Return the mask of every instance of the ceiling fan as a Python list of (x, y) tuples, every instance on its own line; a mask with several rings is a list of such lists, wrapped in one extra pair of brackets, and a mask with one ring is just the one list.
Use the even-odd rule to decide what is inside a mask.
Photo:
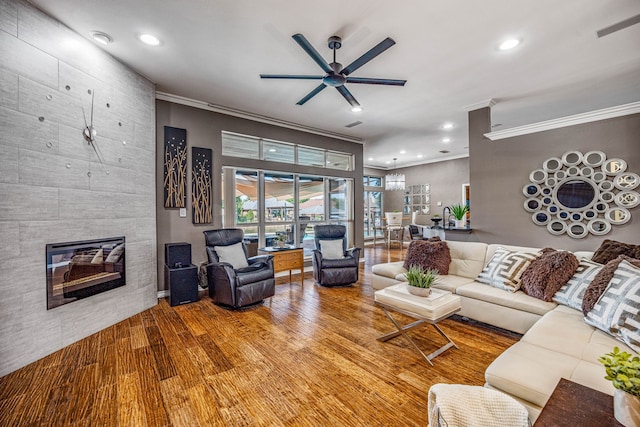
[(297, 105), (304, 104), (328, 86), (335, 87), (351, 106), (353, 111), (361, 111), (360, 104), (346, 87), (345, 83), (369, 84), (403, 86), (407, 80), (354, 77), (349, 77), (352, 73), (382, 53), (395, 44), (394, 40), (388, 37), (347, 66), (343, 68), (341, 63), (336, 62), (336, 50), (341, 47), (342, 41), (340, 37), (334, 35), (328, 39), (328, 47), (333, 50), (333, 62), (329, 64), (323, 58), (302, 34), (296, 34), (292, 37), (302, 48), (320, 67), (326, 73), (322, 75), (292, 75), (270, 74), (259, 74), (262, 79), (293, 79), (322, 80), (321, 84), (300, 100)]

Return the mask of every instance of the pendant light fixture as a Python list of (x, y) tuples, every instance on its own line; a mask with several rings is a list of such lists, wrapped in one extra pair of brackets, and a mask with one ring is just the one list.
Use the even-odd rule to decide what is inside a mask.
[[(386, 175), (385, 180), (385, 191), (400, 191), (405, 189), (405, 175), (397, 173), (391, 173)], [(394, 158), (394, 171), (396, 167), (396, 162), (397, 158)]]

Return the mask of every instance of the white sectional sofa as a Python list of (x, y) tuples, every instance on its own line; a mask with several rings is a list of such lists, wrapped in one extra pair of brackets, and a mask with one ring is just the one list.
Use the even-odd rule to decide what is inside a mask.
[[(525, 405), (534, 422), (560, 379), (565, 378), (612, 395), (614, 390), (610, 382), (604, 379), (604, 368), (596, 359), (616, 346), (628, 352), (635, 353), (628, 346), (611, 336), (585, 323), (582, 312), (553, 302), (545, 302), (527, 295), (521, 291), (509, 292), (474, 281), (489, 262), (499, 246), (514, 251), (537, 252), (540, 248), (533, 248), (471, 242), (447, 241), (452, 258), (448, 275), (442, 276), (436, 287), (447, 290), (460, 296), (462, 308), (459, 315), (522, 334), (521, 340), (501, 354), (485, 371), (486, 387), (507, 393)], [(374, 265), (372, 286), (377, 290), (404, 281), (403, 261)], [(591, 258), (594, 252), (573, 252), (577, 258)]]

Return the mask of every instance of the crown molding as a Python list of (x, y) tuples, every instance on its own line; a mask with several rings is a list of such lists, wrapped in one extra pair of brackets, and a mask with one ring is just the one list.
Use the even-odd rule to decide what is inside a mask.
[(320, 129), (270, 117), (218, 105), (159, 91), (156, 91), (156, 99), (219, 113), (272, 125), (332, 138), (340, 139), (346, 141), (359, 144), (364, 144), (364, 139), (353, 137)]
[(492, 107), (497, 104), (497, 100), (492, 98), (486, 100), (480, 101), (476, 103), (468, 105), (464, 107), (463, 106), (463, 110), (468, 112), (477, 110), (483, 108), (490, 107), (488, 108)]
[(429, 164), (447, 161), (465, 158), (469, 157), (468, 153), (463, 154), (458, 154), (444, 157), (440, 157), (435, 159), (426, 159), (418, 161), (409, 162), (395, 168), (388, 166), (371, 165), (363, 164), (363, 167), (368, 168), (375, 169), (387, 172), (388, 171), (393, 171), (411, 167)]
[(488, 133), (483, 135), (492, 141), (554, 129), (608, 119), (633, 114), (640, 113), (640, 101), (617, 106), (593, 111), (541, 122)]

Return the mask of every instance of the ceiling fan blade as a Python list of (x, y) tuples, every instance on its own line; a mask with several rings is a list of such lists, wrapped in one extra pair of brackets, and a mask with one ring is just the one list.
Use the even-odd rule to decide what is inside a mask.
[(395, 44), (394, 40), (388, 37), (382, 41), (360, 57), (354, 61), (342, 70), (340, 74), (347, 76), (373, 59)]
[(359, 107), (360, 105), (355, 98), (345, 86), (339, 86), (335, 88), (340, 92), (340, 93), (349, 103), (352, 107)]
[(347, 77), (346, 80), (347, 83), (371, 84), (381, 85), (385, 85), (404, 86), (407, 80), (382, 79), (378, 78), (367, 78)]
[(309, 42), (303, 35), (298, 33), (292, 36), (292, 37), (305, 51), (326, 73), (330, 73), (334, 71), (325, 60)]
[(315, 80), (319, 80), (323, 79), (323, 76), (309, 75), (290, 75), (270, 74), (260, 74), (260, 78), (267, 79), (302, 79)]
[(298, 100), (297, 105), (303, 105), (313, 97), (323, 90), (327, 86), (323, 83), (322, 83), (299, 101)]

